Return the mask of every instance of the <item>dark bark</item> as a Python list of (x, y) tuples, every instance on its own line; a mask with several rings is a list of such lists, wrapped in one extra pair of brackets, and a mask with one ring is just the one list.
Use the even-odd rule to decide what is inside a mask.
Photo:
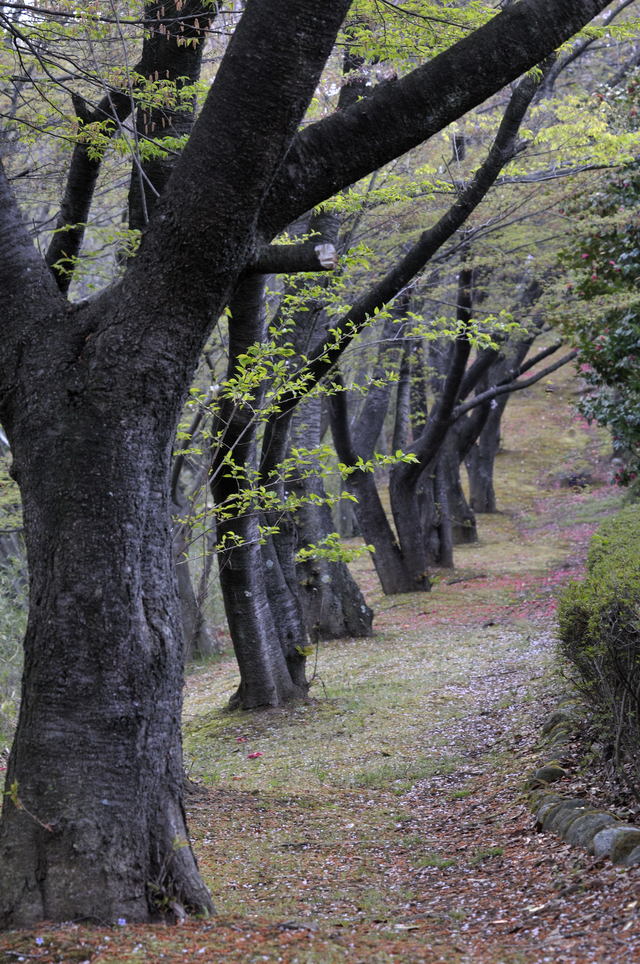
[[(438, 515), (436, 528), (438, 537), (437, 552), (437, 563), (441, 566), (447, 568), (453, 568), (454, 563), (453, 556), (453, 548), (455, 540), (455, 532), (452, 515), (452, 509), (450, 501), (450, 489), (449, 480), (446, 476), (446, 470), (441, 460), (439, 460), (435, 470), (434, 485), (434, 497)], [(427, 528), (427, 539), (431, 533)], [(436, 533), (431, 536), (432, 540)]]
[[(308, 631), (312, 639), (328, 639), (348, 637), (365, 637), (371, 635), (373, 614), (344, 561), (313, 557), (297, 563), (296, 572)], [(316, 472), (287, 482), (287, 488), (300, 497), (301, 504), (295, 515), (298, 549), (321, 543), (334, 530), (331, 513), (321, 474), (321, 466), (317, 463)], [(313, 449), (320, 444), (321, 426), (321, 398), (308, 401), (293, 422), (292, 444)]]
[(337, 251), (334, 244), (330, 242), (322, 242), (318, 243), (312, 241), (295, 245), (266, 245), (258, 251), (255, 257), (249, 265), (247, 271), (266, 274), (275, 273), (303, 273), (307, 272), (316, 273), (320, 271), (332, 271), (337, 267), (338, 261)]
[[(388, 594), (413, 591), (417, 588), (411, 571), (407, 568), (397, 539), (384, 510), (373, 474), (357, 467), (346, 478), (347, 491), (356, 498), (355, 510), (361, 534), (366, 544), (373, 546), (372, 560), (384, 592)], [(346, 466), (355, 466), (358, 458), (351, 435), (343, 391), (331, 396), (331, 425), (334, 443), (339, 458)]]
[(446, 374), (437, 399), (422, 431), (408, 450), (416, 456), (413, 463), (401, 462), (392, 467), (389, 488), (392, 513), (403, 558), (414, 579), (422, 588), (429, 589), (428, 569), (435, 555), (437, 561), (449, 560), (447, 548), (452, 541), (452, 536), (445, 528), (451, 524), (447, 492), (443, 485), (442, 468), (438, 473), (438, 460), (447, 436), (452, 412), (460, 390), (470, 352), (470, 343), (465, 328), (471, 317), (473, 271), (466, 266), (461, 269), (458, 282), (457, 315), (459, 333), (452, 344), (443, 346), (443, 364)]
[[(318, 381), (329, 372), (356, 335), (368, 324), (371, 317), (400, 294), (436, 253), (464, 224), (469, 216), (485, 197), (507, 163), (522, 150), (523, 144), (518, 141), (518, 132), (527, 110), (538, 90), (539, 78), (527, 76), (517, 85), (510, 98), (495, 139), (485, 160), (469, 183), (463, 189), (455, 202), (433, 226), (423, 232), (418, 240), (403, 257), (379, 280), (358, 297), (333, 331), (330, 341), (319, 345), (311, 357), (308, 366), (308, 386)], [(295, 404), (295, 398), (283, 400), (282, 405)]]
[[(163, 0), (145, 6), (145, 17), (151, 25), (145, 36), (140, 74), (150, 81), (165, 80), (173, 85), (178, 99), (183, 89), (199, 81), (207, 28), (217, 12), (217, 7), (204, 7), (201, 0), (191, 0), (181, 6), (177, 0), (171, 0), (170, 5)], [(135, 229), (145, 228), (157, 200), (164, 188), (173, 168), (175, 158), (173, 150), (145, 160), (139, 154), (134, 159), (129, 194), (129, 227)], [(140, 106), (136, 112), (136, 135), (138, 142), (150, 141), (160, 148), (165, 138), (178, 138), (189, 133), (193, 126), (195, 102), (192, 98), (191, 104), (177, 103), (173, 106)]]
[[(438, 499), (442, 507), (442, 514), (448, 518), (451, 529), (451, 541), (453, 545), (476, 543), (478, 536), (475, 515), (468, 503), (462, 485), (460, 475), (460, 461), (458, 450), (457, 440), (453, 432), (449, 432), (438, 460), (438, 477), (440, 481), (440, 495)], [(443, 503), (443, 493), (446, 493), (446, 511)]]
[[(235, 403), (232, 397), (223, 395), (212, 434), (216, 441), (211, 476), (211, 488), (216, 505), (220, 582), (229, 629), (240, 671), (241, 683), (231, 705), (247, 709), (263, 706), (276, 706), (305, 695), (307, 687), (304, 678), (304, 655), (295, 648), (304, 649), (305, 636), (299, 620), (297, 633), (290, 628), (296, 615), (275, 554), (263, 558), (260, 530), (261, 512), (251, 493), (257, 465), (257, 422), (253, 414), (261, 408), (266, 385), (256, 387), (249, 404)], [(261, 342), (264, 335), (264, 275), (249, 275), (239, 284), (231, 303), (232, 323), (229, 342), (229, 378), (236, 376), (238, 359), (250, 346)], [(265, 579), (264, 562), (269, 562), (270, 576), (271, 606)]]
[[(183, 651), (181, 624), (176, 599), (169, 507), (169, 468), (173, 431), (180, 399), (165, 390), (171, 366), (161, 366), (153, 383), (128, 378), (118, 384), (91, 377), (92, 359), (78, 355), (78, 342), (70, 324), (74, 312), (49, 300), (47, 326), (40, 330), (39, 348), (22, 361), (23, 385), (3, 399), (1, 416), (11, 442), (15, 475), (22, 494), (30, 578), (30, 613), (25, 645), (25, 671), (19, 720), (8, 767), (0, 843), (0, 918), (4, 926), (27, 926), (41, 919), (139, 920), (212, 909), (188, 842), (182, 802), (183, 783), (180, 732)], [(59, 374), (53, 383), (44, 356)]]
[[(163, 4), (153, 3), (145, 5), (145, 14), (148, 24), (140, 60), (132, 69), (131, 74), (166, 78), (181, 86), (183, 77), (198, 78), (203, 45), (197, 41), (216, 14), (217, 7), (204, 7), (201, 0), (183, 0), (180, 11), (176, 10), (175, 0), (167, 0)], [(46, 262), (53, 272), (60, 290), (68, 291), (74, 272), (75, 260), (79, 255), (103, 158), (80, 140), (73, 150), (60, 209), (53, 235), (46, 254)], [(93, 109), (80, 95), (73, 97), (73, 105), (81, 125), (102, 124), (103, 135), (110, 138), (116, 134), (135, 106), (131, 90), (111, 88)], [(169, 133), (173, 118), (159, 114), (152, 122)], [(131, 226), (137, 227), (147, 222), (140, 212), (135, 213)], [(138, 169), (137, 185), (144, 176), (142, 170)], [(176, 38), (189, 40), (188, 44), (176, 43)], [(147, 174), (153, 179), (154, 172), (151, 166)], [(175, 134), (185, 125), (177, 124)], [(164, 178), (158, 184), (158, 191), (164, 182)], [(161, 6), (164, 16), (159, 17)]]
[(296, 138), (287, 157), (287, 164), (273, 185), (261, 216), (261, 224), (268, 236), (276, 233), (303, 211), (309, 209), (403, 153), (417, 146), (538, 64), (607, 6), (606, 0), (523, 0), (510, 5), (483, 27), (473, 32), (443, 53), (398, 80), (379, 85), (371, 96), (305, 129)]
[(472, 446), (465, 460), (469, 483), (470, 499), (470, 504), (475, 513), (496, 513), (497, 505), (494, 483), (494, 474), (495, 460), (500, 448), (501, 433), (500, 429), (501, 419), (508, 396), (503, 396), (504, 401), (497, 400), (488, 417), (476, 444)]

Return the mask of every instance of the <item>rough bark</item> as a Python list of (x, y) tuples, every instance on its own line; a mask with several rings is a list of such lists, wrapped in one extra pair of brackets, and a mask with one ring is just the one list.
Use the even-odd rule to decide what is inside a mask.
[[(168, 494), (170, 454), (178, 400), (162, 388), (162, 370), (152, 385), (90, 378), (91, 361), (79, 355), (77, 338), (62, 332), (70, 311), (49, 302), (61, 328), (40, 333), (40, 348), (22, 362), (23, 385), (2, 402), (2, 418), (11, 442), (15, 475), (22, 493), (30, 577), (30, 613), (25, 645), (25, 670), (19, 721), (9, 761), (0, 840), (0, 919), (4, 926), (25, 926), (41, 919), (142, 920), (186, 912), (210, 912), (211, 906), (188, 842), (183, 810), (180, 724), (183, 653), (181, 622), (176, 600)], [(53, 384), (42, 362), (46, 352), (59, 376)]]
[[(250, 401), (236, 403), (230, 395), (223, 396), (212, 434), (216, 441), (211, 476), (211, 489), (216, 505), (220, 582), (229, 629), (240, 671), (240, 685), (230, 704), (244, 709), (279, 705), (306, 694), (306, 681), (300, 685), (300, 676), (304, 677), (304, 656), (295, 647), (304, 648), (304, 630), (299, 622), (297, 633), (290, 628), (295, 614), (275, 555), (263, 559), (260, 530), (260, 509), (251, 493), (254, 475), (257, 469), (257, 422), (254, 416), (261, 406), (266, 385), (261, 384), (253, 392)], [(229, 379), (238, 376), (237, 361), (250, 346), (260, 342), (264, 335), (264, 275), (248, 275), (239, 285), (232, 300), (229, 348)], [(264, 562), (270, 563), (266, 570), (271, 581), (272, 609), (267, 593)], [(289, 663), (295, 664), (295, 681), (290, 671)]]
[[(355, 509), (361, 534), (366, 544), (374, 546), (372, 559), (383, 590), (387, 594), (415, 591), (416, 583), (412, 573), (406, 565), (397, 539), (384, 510), (373, 473), (356, 468), (347, 476), (346, 487), (356, 500)], [(349, 426), (344, 391), (330, 397), (331, 413), (331, 425), (334, 443), (339, 457), (346, 465), (355, 466), (358, 458)]]
[[(308, 632), (313, 639), (328, 639), (348, 637), (363, 637), (371, 635), (373, 614), (344, 561), (314, 557), (297, 563), (296, 570)], [(318, 463), (316, 473), (289, 481), (287, 487), (303, 500), (295, 516), (298, 549), (319, 543), (334, 530), (331, 514)], [(308, 401), (293, 421), (292, 444), (313, 448), (320, 444), (321, 426), (321, 398)]]
[(449, 432), (438, 461), (439, 471), (441, 475), (441, 490), (446, 492), (446, 513), (450, 522), (452, 544), (457, 545), (475, 543), (478, 538), (475, 515), (468, 503), (462, 485), (460, 475), (460, 459), (458, 453), (457, 441), (453, 432)]
[(496, 457), (499, 451), (501, 434), (500, 426), (502, 416), (508, 398), (505, 394), (502, 399), (496, 399), (477, 442), (471, 448), (465, 460), (469, 483), (470, 501), (471, 508), (478, 513), (496, 513), (497, 505), (494, 483), (494, 469)]
[(274, 183), (259, 221), (269, 235), (292, 221), (302, 210), (307, 210), (403, 153), (417, 146), (535, 66), (608, 6), (607, 0), (524, 0), (516, 4), (509, 4), (500, 14), (444, 52), (398, 80), (382, 84), (368, 97), (303, 130), (295, 140), (287, 157), (287, 163)]
[[(200, 0), (183, 0), (179, 12), (175, 0), (165, 0), (164, 4), (152, 3), (145, 5), (145, 19), (150, 26), (146, 33), (139, 62), (132, 67), (131, 74), (166, 78), (180, 85), (184, 76), (197, 80), (202, 54), (201, 38), (205, 29), (218, 12), (215, 6), (204, 7)], [(95, 189), (101, 169), (102, 157), (81, 140), (74, 147), (67, 175), (64, 192), (53, 235), (46, 254), (46, 263), (51, 269), (62, 292), (68, 291), (74, 273), (75, 261), (80, 253)], [(104, 137), (112, 137), (119, 132), (122, 124), (132, 112), (135, 102), (130, 89), (111, 88), (92, 109), (81, 96), (73, 96), (73, 107), (82, 126), (101, 124)], [(169, 134), (172, 121), (159, 112), (153, 123)], [(140, 212), (135, 212), (132, 225), (138, 227), (147, 222)], [(146, 175), (140, 165), (136, 170), (136, 185), (143, 183)], [(175, 43), (187, 37), (189, 43)], [(168, 174), (169, 165), (166, 161), (163, 167)], [(154, 178), (152, 166), (147, 173)], [(158, 184), (159, 191), (167, 175)], [(146, 136), (152, 132), (140, 130)]]

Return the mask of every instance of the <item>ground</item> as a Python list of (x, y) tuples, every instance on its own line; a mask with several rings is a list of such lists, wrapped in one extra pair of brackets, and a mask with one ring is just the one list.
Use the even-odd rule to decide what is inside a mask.
[[(481, 544), (458, 550), (456, 571), (441, 571), (431, 594), (381, 597), (368, 563), (360, 562), (359, 572), (376, 612), (374, 639), (320, 644), (311, 699), (288, 710), (239, 714), (221, 709), (237, 682), (233, 661), (227, 656), (190, 673), (186, 695), (185, 752), (193, 788), (188, 798), (195, 850), (219, 911), (216, 919), (167, 927), (51, 925), (0, 936), (0, 962), (61, 962), (255, 962), (381, 964), (391, 962), (518, 964), (640, 961), (640, 868), (618, 869), (536, 829), (522, 790), (527, 773), (542, 760), (538, 743), (542, 721), (568, 688), (554, 657), (554, 614), (557, 589), (580, 573), (588, 540), (599, 521), (619, 505), (621, 495), (607, 484), (602, 435), (570, 413), (574, 384), (566, 374), (509, 404), (498, 473), (499, 515), (480, 517)], [(601, 483), (578, 491), (560, 486), (562, 479), (594, 467)], [(596, 800), (607, 791), (586, 774), (577, 775), (573, 784)]]

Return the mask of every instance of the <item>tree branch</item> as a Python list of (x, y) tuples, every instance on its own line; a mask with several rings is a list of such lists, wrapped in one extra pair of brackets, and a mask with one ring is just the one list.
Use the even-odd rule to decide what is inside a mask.
[[(138, 255), (131, 262), (121, 286), (133, 298), (148, 277), (163, 269), (151, 295), (158, 325), (169, 329), (175, 338), (176, 316), (165, 309), (169, 300), (180, 303), (181, 314), (190, 331), (199, 323), (199, 337), (228, 299), (233, 284), (250, 259), (257, 239), (256, 216), (289, 148), (315, 90), (351, 0), (333, 0), (320, 4), (312, 0), (248, 0), (184, 151), (177, 162), (142, 239)], [(187, 251), (189, 271), (183, 270)]]
[(367, 98), (308, 127), (296, 137), (262, 212), (260, 222), (266, 236), (273, 236), (303, 211), (311, 208), (407, 151), (417, 146), (542, 61), (607, 6), (607, 0), (522, 0), (509, 6), (486, 24), (432, 60), (400, 79), (381, 84)]
[[(204, 29), (213, 20), (219, 9), (215, 6), (204, 6), (201, 0), (184, 0), (179, 16), (174, 4), (167, 0), (162, 6), (163, 12), (173, 12), (176, 16), (162, 23), (155, 19), (161, 5), (149, 2), (145, 8), (148, 23), (154, 26), (145, 34), (140, 61), (130, 69), (130, 76), (141, 75), (150, 76), (155, 72), (160, 76), (177, 80), (192, 73), (189, 62), (202, 56), (202, 44), (193, 44), (198, 39), (194, 21)], [(44, 260), (53, 273), (60, 290), (67, 293), (73, 276), (75, 261), (80, 251), (102, 162), (102, 154), (91, 153), (86, 142), (78, 141), (73, 150), (61, 205), (53, 235)], [(72, 97), (74, 110), (83, 127), (110, 121), (102, 127), (103, 137), (112, 138), (121, 130), (122, 124), (135, 108), (133, 89), (108, 88), (98, 104), (91, 110), (84, 99), (77, 95)], [(187, 37), (189, 44), (182, 42)]]
[(512, 94), (494, 141), (484, 162), (457, 200), (434, 226), (426, 230), (402, 260), (389, 271), (383, 278), (356, 301), (337, 327), (332, 330), (331, 340), (315, 352), (308, 365), (310, 384), (320, 380), (332, 366), (373, 315), (393, 299), (424, 267), (443, 244), (460, 228), (486, 195), (500, 172), (516, 152), (516, 141), (519, 127), (538, 88), (539, 81), (528, 75), (518, 85)]
[[(559, 75), (571, 64), (586, 52), (598, 38), (594, 37), (588, 37), (580, 40), (575, 43), (570, 53), (558, 60), (550, 72), (545, 82), (545, 92), (551, 92)], [(607, 25), (620, 15), (635, 0), (621, 0), (617, 7), (609, 11), (603, 16), (602, 21), (603, 26)]]
[(576, 358), (578, 354), (577, 349), (570, 352), (551, 365), (529, 378), (522, 381), (517, 381), (495, 386), (476, 396), (468, 402), (454, 409), (451, 416), (452, 423), (475, 407), (483, 404), (503, 394), (525, 389), (562, 367)]
[(246, 269), (246, 273), (279, 274), (288, 274), (309, 272), (332, 271), (338, 266), (338, 255), (334, 244), (309, 242), (295, 245), (265, 245), (257, 253)]

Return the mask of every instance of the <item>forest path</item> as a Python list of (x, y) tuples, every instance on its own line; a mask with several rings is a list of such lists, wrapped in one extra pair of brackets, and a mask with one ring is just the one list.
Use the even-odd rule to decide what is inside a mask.
[(236, 669), (230, 656), (201, 668), (188, 677), (185, 754), (197, 787), (188, 799), (195, 850), (219, 911), (217, 919), (172, 927), (89, 928), (66, 924), (0, 938), (0, 964), (11, 961), (107, 964), (136, 961), (315, 964), (435, 964), (523, 964), (640, 961), (640, 868), (622, 870), (569, 847), (554, 835), (537, 833), (521, 792), (527, 773), (542, 760), (536, 746), (543, 720), (564, 690), (553, 664), (553, 620), (556, 589), (581, 570), (588, 539), (600, 520), (618, 507), (620, 494), (605, 485), (578, 492), (559, 487), (559, 479), (597, 463), (603, 439), (569, 412), (572, 383), (565, 372), (548, 393), (543, 387), (509, 406), (505, 428), (506, 451), (498, 461), (500, 514), (479, 519), (480, 543), (457, 550), (455, 572), (441, 572), (432, 593), (383, 598), (366, 561), (359, 566), (377, 614), (374, 639), (323, 644), (319, 652), (314, 700), (278, 712), (230, 714), (220, 709), (236, 684)]

